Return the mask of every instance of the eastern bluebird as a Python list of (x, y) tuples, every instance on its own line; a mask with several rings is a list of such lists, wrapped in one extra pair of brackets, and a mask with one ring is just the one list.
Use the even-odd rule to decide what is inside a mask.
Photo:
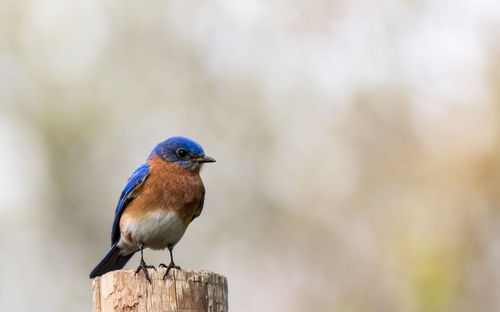
[(156, 250), (168, 248), (170, 255), (170, 262), (168, 266), (160, 264), (167, 268), (164, 279), (172, 268), (181, 269), (173, 262), (172, 249), (181, 238), (190, 222), (200, 215), (203, 208), (205, 193), (204, 185), (199, 174), (201, 168), (204, 163), (215, 162), (213, 158), (206, 156), (203, 149), (196, 141), (183, 137), (172, 137), (158, 144), (147, 158), (146, 162), (137, 168), (131, 175), (119, 199), (111, 232), (111, 249), (90, 273), (90, 279), (110, 271), (123, 268), (136, 251), (141, 251), (141, 258), (136, 274), (142, 270), (149, 282), (151, 282), (147, 270), (150, 266), (146, 265), (143, 258), (143, 248), (150, 248)]

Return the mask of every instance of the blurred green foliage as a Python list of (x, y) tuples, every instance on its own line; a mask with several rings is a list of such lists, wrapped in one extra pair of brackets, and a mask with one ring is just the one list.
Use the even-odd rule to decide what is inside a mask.
[[(205, 209), (175, 249), (177, 263), (186, 268), (209, 269), (229, 277), (231, 311), (499, 311), (500, 270), (499, 161), (500, 46), (496, 29), (500, 26), (500, 5), (492, 1), (384, 1), (380, 2), (346, 1), (249, 2), (221, 0), (204, 2), (168, 1), (129, 2), (5, 0), (0, 1), (0, 246), (0, 302), (6, 311), (88, 311), (91, 305), (91, 283), (87, 274), (109, 248), (109, 232), (117, 199), (129, 174), (142, 162), (156, 143), (174, 135), (185, 135), (199, 141), (218, 162), (202, 172), (207, 190)], [(146, 259), (154, 265), (165, 261), (167, 253), (146, 251)]]

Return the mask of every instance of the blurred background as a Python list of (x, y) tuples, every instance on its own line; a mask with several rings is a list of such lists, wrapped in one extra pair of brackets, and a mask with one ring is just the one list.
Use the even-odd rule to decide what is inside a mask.
[[(184, 268), (207, 269), (228, 276), (230, 311), (500, 311), (500, 271), (500, 3), (494, 0), (354, 1), (244, 1), (216, 0), (126, 1), (0, 0), (0, 303), (5, 311), (90, 311), (93, 304), (89, 272), (109, 249), (111, 224), (118, 197), (128, 177), (158, 142), (178, 134), (196, 139), (217, 162), (201, 171), (207, 191), (204, 213), (194, 221), (175, 250), (176, 262)], [(157, 265), (168, 260), (168, 252), (145, 252), (146, 262)], [(135, 268), (139, 262), (136, 254), (127, 267)]]

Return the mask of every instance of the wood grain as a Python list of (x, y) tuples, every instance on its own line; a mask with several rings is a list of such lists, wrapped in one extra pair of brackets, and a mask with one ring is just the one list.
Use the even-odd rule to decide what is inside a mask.
[(197, 312), (228, 312), (228, 289), (227, 280), (224, 276), (208, 271), (182, 270), (171, 269), (168, 278), (163, 280), (165, 269), (159, 267), (156, 271), (152, 269), (148, 270), (152, 283), (147, 282), (142, 271), (134, 276), (134, 270), (126, 269), (109, 272), (102, 276), (96, 277), (93, 282), (94, 312), (133, 311)]

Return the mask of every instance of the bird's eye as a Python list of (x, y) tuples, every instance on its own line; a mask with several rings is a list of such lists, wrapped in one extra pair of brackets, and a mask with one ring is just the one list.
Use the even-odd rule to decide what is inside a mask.
[(188, 152), (184, 149), (181, 148), (176, 151), (178, 157), (183, 159), (184, 158), (188, 155)]

